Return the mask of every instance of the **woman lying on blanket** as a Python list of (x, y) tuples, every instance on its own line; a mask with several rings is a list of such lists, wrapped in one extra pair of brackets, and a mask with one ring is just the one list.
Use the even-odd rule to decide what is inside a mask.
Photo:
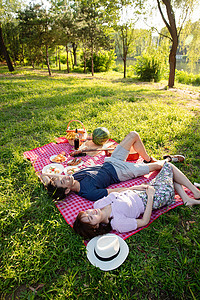
[[(139, 186), (133, 186), (129, 188), (125, 188), (123, 192), (114, 192), (94, 203), (94, 209), (89, 209), (84, 212), (80, 211), (74, 223), (73, 227), (76, 233), (80, 234), (85, 239), (90, 239), (95, 236), (105, 234), (112, 230), (112, 229), (122, 233), (131, 231), (148, 224), (152, 213), (152, 209), (158, 209), (163, 206), (175, 203), (175, 190), (180, 196), (185, 204), (189, 206), (200, 204), (200, 192), (188, 179), (182, 172), (169, 162), (165, 162), (159, 174), (147, 185), (143, 184)], [(190, 198), (185, 192), (182, 186), (187, 187), (194, 195), (195, 199)], [(140, 214), (144, 214), (142, 218), (139, 218)]]

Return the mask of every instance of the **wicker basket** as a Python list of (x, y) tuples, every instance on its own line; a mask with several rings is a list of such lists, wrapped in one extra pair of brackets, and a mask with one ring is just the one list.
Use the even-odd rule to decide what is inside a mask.
[(70, 124), (73, 122), (79, 122), (77, 123), (81, 124), (82, 128), (78, 129), (77, 127), (77, 131), (79, 135), (80, 145), (87, 139), (87, 132), (82, 122), (78, 120), (72, 120), (68, 123), (66, 133), (67, 131), (66, 139), (68, 139), (69, 144), (73, 146), (74, 146), (75, 129), (71, 130), (70, 128)]

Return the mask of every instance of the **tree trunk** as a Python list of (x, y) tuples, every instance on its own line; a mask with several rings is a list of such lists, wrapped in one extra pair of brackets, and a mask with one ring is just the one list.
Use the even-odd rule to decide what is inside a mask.
[(93, 55), (93, 48), (92, 46), (91, 53), (91, 64), (92, 76), (94, 76), (94, 68)]
[(13, 57), (13, 61), (15, 68), (17, 64), (16, 63), (15, 54)]
[(76, 51), (77, 49), (77, 45), (74, 43), (72, 43), (73, 50), (74, 62), (74, 66), (77, 66), (77, 55)]
[(1, 23), (0, 26), (0, 47), (2, 50), (2, 52), (6, 60), (7, 65), (10, 72), (14, 71), (14, 70), (9, 54), (4, 43), (2, 30)]
[(66, 46), (67, 60), (67, 71), (69, 74), (69, 55), (68, 46)]
[(20, 64), (24, 65), (24, 48), (23, 44), (21, 44), (22, 48), (21, 49), (20, 62)]
[(48, 45), (46, 45), (46, 61), (48, 69), (49, 75), (50, 76), (51, 76), (51, 72), (49, 62), (48, 49)]
[(70, 50), (71, 59), (72, 63), (72, 67), (74, 70), (74, 65), (72, 52)]
[(58, 47), (56, 47), (56, 69), (58, 65)]
[(123, 58), (124, 66), (124, 78), (126, 78), (126, 57)]
[(58, 49), (58, 53), (59, 67), (59, 71), (61, 71), (61, 67), (60, 54), (60, 49)]
[(175, 77), (176, 61), (176, 55), (178, 44), (173, 41), (172, 47), (170, 51), (169, 58), (169, 75), (168, 84), (169, 88), (172, 88), (174, 85)]
[(176, 55), (178, 44), (178, 36), (175, 18), (175, 16), (172, 5), (171, 4), (171, 0), (162, 0), (163, 4), (165, 5), (168, 18), (168, 23), (164, 15), (160, 4), (160, 0), (157, 0), (159, 10), (162, 18), (171, 36), (172, 43), (172, 47), (170, 51), (169, 58), (169, 70), (170, 68), (168, 83), (169, 88), (172, 88), (174, 85), (175, 78), (176, 60)]
[(86, 75), (86, 51), (84, 51), (84, 72)]

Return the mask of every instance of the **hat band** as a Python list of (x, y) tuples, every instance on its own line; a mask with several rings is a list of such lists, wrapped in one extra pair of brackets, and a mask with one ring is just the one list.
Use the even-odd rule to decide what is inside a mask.
[(99, 256), (96, 252), (94, 248), (94, 253), (97, 258), (102, 261), (110, 261), (117, 257), (118, 256), (120, 252), (120, 247), (118, 251), (115, 255), (114, 255), (110, 257), (104, 258), (100, 256)]

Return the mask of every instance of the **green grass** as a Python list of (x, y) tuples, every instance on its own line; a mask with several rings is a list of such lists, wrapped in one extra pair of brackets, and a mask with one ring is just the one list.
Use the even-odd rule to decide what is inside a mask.
[[(50, 78), (47, 74), (36, 71), (18, 69), (11, 75), (2, 66), (0, 80), (0, 101), (1, 111), (0, 126), (1, 130), (0, 141), (1, 145), (0, 158), (1, 232), (0, 243), (1, 247), (0, 258), (0, 290), (2, 299), (188, 299), (197, 299), (200, 292), (199, 284), (200, 256), (199, 232), (200, 214), (199, 207), (188, 208), (181, 206), (161, 216), (147, 228), (127, 239), (130, 251), (127, 260), (116, 270), (104, 272), (92, 266), (87, 259), (85, 247), (80, 237), (76, 235), (64, 219), (36, 176), (30, 162), (23, 158), (23, 152), (54, 141), (56, 137), (65, 135), (68, 122), (73, 119), (81, 119), (89, 133), (99, 126), (106, 126), (111, 133), (111, 137), (119, 142), (131, 130), (138, 131), (149, 153), (159, 159), (166, 153), (174, 154), (178, 153), (186, 155), (186, 162), (177, 166), (193, 181), (200, 182), (200, 148), (199, 115), (200, 109), (198, 97), (199, 89), (191, 86), (186, 94), (182, 92), (189, 88), (177, 83), (177, 90), (165, 90), (166, 82), (156, 83), (139, 83), (132, 78), (123, 79), (123, 74), (115, 72), (95, 74), (94, 79), (88, 74), (82, 76), (55, 74)], [(37, 289), (36, 294), (29, 287)]]

